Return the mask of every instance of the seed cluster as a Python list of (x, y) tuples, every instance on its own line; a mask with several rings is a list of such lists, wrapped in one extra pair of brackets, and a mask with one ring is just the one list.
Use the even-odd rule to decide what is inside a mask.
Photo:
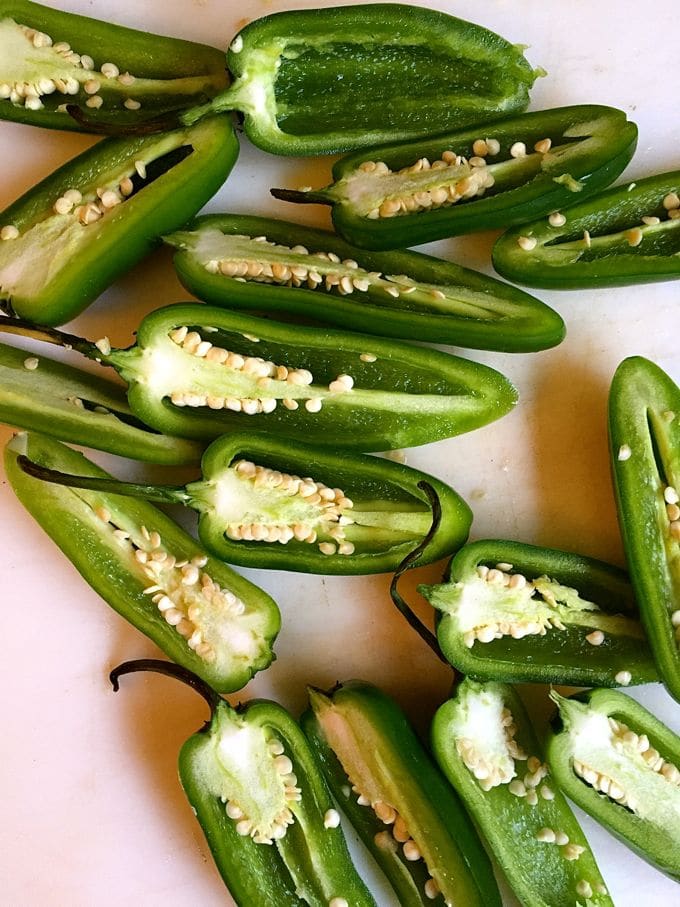
[(514, 759), (525, 761), (527, 757), (514, 738), (517, 728), (512, 715), (509, 709), (503, 707), (500, 718), (504, 734), (506, 751), (503, 755), (494, 754), (490, 756), (484, 751), (480, 749), (473, 739), (466, 737), (457, 737), (456, 742), (456, 749), (464, 763), (477, 780), (482, 790), (488, 791), (497, 786), (509, 783), (516, 775)]

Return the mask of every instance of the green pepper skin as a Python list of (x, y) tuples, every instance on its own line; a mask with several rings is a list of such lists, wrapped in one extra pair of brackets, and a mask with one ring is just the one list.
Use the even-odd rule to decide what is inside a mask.
[[(479, 127), (418, 142), (388, 145), (342, 157), (333, 167), (333, 183), (325, 189), (305, 191), (271, 190), (276, 197), (299, 203), (316, 202), (332, 205), (333, 224), (339, 235), (356, 246), (382, 250), (401, 248), (476, 231), (511, 226), (572, 205), (608, 185), (621, 173), (633, 155), (637, 139), (637, 127), (626, 119), (625, 113), (614, 108), (595, 105), (580, 105), (526, 114)], [(451, 203), (431, 204), (392, 216), (377, 215), (381, 200), (402, 198), (440, 186), (451, 186), (479, 171), (493, 175), (494, 185), (480, 194)], [(474, 156), (473, 143), (488, 136), (500, 142), (499, 154), (486, 156), (486, 168), (471, 167), (466, 163), (434, 170), (427, 166), (416, 172), (397, 173), (423, 159), (436, 163), (447, 151), (468, 159)], [(357, 183), (359, 167), (382, 161), (393, 175), (362, 174)], [(546, 153), (533, 152), (534, 144), (550, 138), (552, 148)], [(513, 157), (509, 149), (520, 141), (527, 149), (526, 156)]]
[[(617, 686), (619, 671), (629, 671), (633, 685), (659, 680), (652, 654), (640, 622), (628, 575), (614, 566), (576, 554), (504, 540), (480, 540), (464, 546), (453, 558), (448, 569), (449, 582), (433, 586), (419, 586), (419, 590), (438, 611), (437, 640), (446, 659), (461, 672), (477, 679), (524, 683), (555, 683), (579, 686)], [(477, 571), (494, 569), (499, 564), (507, 568), (498, 576), (518, 575), (530, 582), (515, 590), (490, 582)], [(508, 625), (502, 637), (483, 642), (475, 633), (484, 627), (498, 628), (505, 621)], [(600, 644), (590, 643), (586, 637), (599, 630), (603, 635)], [(528, 585), (536, 579), (544, 594)], [(523, 628), (515, 639), (510, 633), (513, 627)], [(529, 602), (537, 602), (532, 611)]]
[[(340, 685), (328, 695), (310, 689), (311, 708), (302, 716), (302, 726), (336, 799), (387, 876), (404, 907), (422, 907), (429, 903), (451, 903), (474, 907), (500, 907), (501, 901), (489, 859), (474, 828), (457, 797), (444, 780), (396, 703), (374, 686), (357, 680)], [(384, 823), (369, 805), (361, 806), (350, 790), (350, 783), (373, 804), (390, 805), (406, 825), (423, 858), (412, 862), (399, 854), (399, 846), (391, 833), (393, 825)], [(434, 898), (425, 893), (424, 886), (433, 877), (440, 891)], [(349, 755), (353, 766), (345, 765), (341, 758)], [(344, 750), (340, 756), (336, 750), (339, 741)]]
[[(566, 224), (554, 227), (545, 219), (537, 220), (514, 228), (499, 238), (493, 247), (493, 264), (498, 273), (512, 281), (531, 286), (557, 290), (628, 285), (680, 278), (680, 219), (674, 219), (664, 205), (664, 199), (680, 192), (680, 170), (657, 175), (612, 188), (570, 208), (566, 214)], [(521, 236), (536, 241), (534, 248), (525, 251), (517, 244)], [(643, 218), (659, 219), (659, 223), (644, 223)]]
[[(280, 629), (280, 616), (276, 604), (267, 594), (217, 560), (206, 556), (202, 548), (176, 524), (152, 505), (98, 492), (84, 491), (43, 483), (25, 474), (16, 461), (22, 453), (41, 465), (83, 475), (106, 477), (105, 473), (80, 454), (47, 437), (32, 434), (14, 436), (5, 449), (5, 464), (8, 478), (19, 500), (70, 560), (93, 589), (117, 612), (153, 641), (178, 664), (185, 665), (221, 692), (240, 690), (256, 672), (267, 667), (273, 659), (272, 644)], [(175, 627), (168, 622), (150, 594), (143, 591), (156, 584), (174, 599), (174, 590), (181, 588), (182, 574), (179, 568), (163, 568), (157, 581), (151, 568), (141, 562), (133, 549), (147, 551), (149, 561), (152, 546), (141, 527), (160, 533), (162, 549), (181, 563), (197, 558), (204, 565), (199, 569), (223, 590), (229, 590), (246, 606), (241, 614), (226, 613), (217, 602), (203, 602), (203, 593), (195, 592), (204, 616), (195, 619), (203, 626), (204, 640), (213, 644), (217, 656), (211, 661), (199, 655)], [(114, 536), (114, 527), (129, 534), (130, 541)]]
[[(95, 125), (100, 119), (109, 124), (123, 126), (203, 102), (226, 86), (227, 80), (223, 54), (217, 49), (191, 42), (154, 35), (54, 9), (24, 0), (1, 0), (0, 5), (0, 85), (12, 86), (15, 81), (34, 85), (40, 78), (75, 78), (79, 90), (73, 95), (58, 91), (40, 96), (42, 106), (36, 110), (25, 107), (23, 98), (14, 103), (8, 98), (0, 99), (0, 118), (50, 128), (66, 130), (88, 130), (59, 107), (67, 103), (81, 104)], [(78, 62), (70, 61), (47, 46), (36, 49), (32, 40), (15, 26), (21, 26), (50, 36), (53, 44), (68, 43), (75, 54), (93, 57), (95, 69), (88, 71)], [(98, 93), (104, 103), (100, 108), (84, 107), (89, 96), (82, 87), (89, 78), (100, 82)], [(135, 80), (125, 85), (115, 78), (104, 78), (99, 70), (104, 63), (115, 63), (122, 74), (129, 72)], [(123, 104), (128, 99), (141, 103), (139, 110), (128, 110)]]
[(632, 582), (640, 606), (641, 616), (660, 676), (672, 696), (680, 702), (680, 635), (677, 629), (680, 619), (680, 542), (672, 518), (672, 506), (665, 498), (674, 499), (671, 489), (680, 489), (680, 389), (665, 372), (652, 362), (641, 357), (630, 357), (620, 364), (613, 378), (609, 399), (609, 429), (611, 460), (620, 529)]
[[(543, 303), (513, 287), (466, 268), (411, 251), (376, 254), (353, 247), (330, 232), (265, 218), (226, 214), (198, 217), (187, 229), (164, 238), (179, 249), (173, 261), (182, 284), (197, 297), (209, 303), (258, 312), (292, 313), (312, 320), (377, 335), (507, 352), (528, 352), (554, 346), (564, 338), (564, 323), (559, 315)], [(245, 261), (286, 262), (314, 270), (325, 264), (329, 277), (334, 265), (319, 260), (314, 253), (330, 252), (342, 260), (335, 268), (347, 278), (344, 287), (329, 294), (330, 288), (291, 278), (284, 283), (228, 276), (213, 267), (216, 259), (228, 263)], [(275, 249), (259, 241), (241, 249), (242, 237), (264, 237), (286, 249)], [(230, 250), (221, 236), (236, 237), (240, 247)]]
[[(122, 387), (44, 356), (32, 357), (24, 350), (0, 344), (0, 420), (15, 427), (43, 433), (60, 440), (139, 460), (165, 465), (187, 465), (199, 462), (203, 451), (202, 445), (185, 439), (161, 435), (148, 429), (131, 413)], [(33, 369), (33, 360), (39, 364)]]
[[(521, 701), (511, 686), (497, 683), (479, 683), (466, 678), (459, 686), (454, 697), (443, 704), (436, 713), (432, 724), (431, 739), (435, 759), (471, 814), (523, 907), (571, 907), (575, 904), (613, 905), (584, 834), (546, 766), (541, 761), (537, 738)], [(539, 840), (538, 833), (546, 829), (563, 833), (569, 838), (566, 846)], [(497, 783), (486, 791), (467, 763), (481, 769), (482, 763)], [(523, 785), (525, 793), (514, 794), (509, 788), (512, 779)], [(519, 749), (519, 756), (503, 749), (511, 739)], [(501, 764), (502, 753), (503, 781), (493, 774)], [(578, 885), (586, 882), (591, 892), (579, 891)], [(488, 733), (486, 742), (470, 734)], [(511, 715), (504, 719), (501, 709), (507, 710)], [(578, 854), (567, 848), (579, 848)], [(533, 757), (532, 767), (526, 763)]]
[[(559, 709), (547, 746), (547, 756), (558, 784), (565, 794), (589, 815), (645, 860), (675, 880), (680, 882), (680, 838), (677, 817), (679, 800), (677, 776), (680, 765), (680, 738), (643, 707), (622, 693), (611, 690), (589, 690), (575, 698), (565, 699), (555, 693), (551, 694)], [(600, 789), (599, 780), (603, 775), (622, 788), (623, 794), (617, 801)], [(582, 776), (583, 768), (590, 768), (599, 778), (591, 784)], [(622, 741), (622, 735), (629, 731), (636, 736)], [(660, 758), (663, 770), (653, 768)], [(624, 726), (615, 731), (612, 721)], [(649, 762), (641, 753), (650, 752)]]
[[(0, 296), (8, 310), (42, 325), (64, 324), (84, 309), (121, 274), (147, 255), (164, 232), (175, 229), (196, 213), (225, 181), (236, 159), (239, 145), (228, 117), (214, 117), (188, 129), (184, 128), (167, 134), (130, 138), (113, 138), (99, 143), (54, 172), (0, 214), (0, 225), (12, 225), (20, 232), (17, 238), (0, 242)], [(81, 192), (84, 204), (97, 204), (101, 213), (104, 203), (99, 201), (97, 190), (106, 189), (115, 193), (119, 201), (87, 225), (81, 222), (78, 207), (65, 214), (56, 213), (53, 206), (69, 189)], [(129, 197), (124, 196), (120, 185), (128, 178), (135, 189)], [(146, 179), (137, 173), (143, 161), (146, 168)]]

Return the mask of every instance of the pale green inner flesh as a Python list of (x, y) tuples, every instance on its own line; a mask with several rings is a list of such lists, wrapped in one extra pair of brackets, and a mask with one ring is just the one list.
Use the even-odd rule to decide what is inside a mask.
[(454, 744), (460, 741), (469, 741), (474, 748), (475, 755), (491, 770), (489, 780), (494, 782), (492, 786), (508, 782), (517, 776), (515, 764), (515, 756), (510, 752), (508, 736), (503, 723), (504, 715), (507, 711), (500, 688), (492, 684), (473, 686), (469, 684), (460, 687), (455, 698), (455, 709), (449, 712), (450, 722), (449, 726)]
[[(546, 236), (541, 245), (541, 262), (563, 265), (604, 259), (611, 256), (630, 255), (646, 256), (657, 255), (680, 255), (680, 218), (672, 219), (661, 219), (659, 224), (646, 224), (639, 219), (632, 219), (627, 227), (612, 233), (596, 233), (597, 227), (594, 223), (588, 236), (568, 241), (551, 241), (551, 236)], [(634, 246), (631, 242), (631, 232), (634, 228), (641, 231), (641, 241)]]

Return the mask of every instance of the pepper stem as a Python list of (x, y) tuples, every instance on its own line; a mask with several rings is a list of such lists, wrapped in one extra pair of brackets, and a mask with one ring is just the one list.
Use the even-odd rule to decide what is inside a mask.
[(34, 324), (28, 321), (8, 315), (0, 318), (0, 332), (9, 333), (32, 338), (36, 340), (53, 344), (68, 349), (73, 349), (89, 358), (105, 360), (106, 358), (94, 343), (84, 339), (56, 329)]
[(427, 494), (432, 511), (432, 523), (429, 531), (419, 544), (405, 557), (395, 572), (390, 587), (390, 594), (395, 605), (409, 623), (429, 646), (439, 659), (448, 664), (442, 653), (435, 635), (419, 618), (400, 594), (397, 587), (399, 580), (404, 573), (413, 568), (439, 529), (442, 514), (440, 501), (436, 492), (430, 484), (424, 481), (420, 481), (417, 486)]
[(296, 190), (281, 188), (272, 188), (270, 192), (272, 196), (280, 200), (299, 204), (312, 203), (332, 205), (334, 201), (326, 194), (325, 190), (311, 190), (307, 191), (303, 190)]
[(119, 678), (125, 674), (148, 671), (154, 672), (172, 677), (192, 688), (202, 696), (209, 706), (212, 719), (219, 704), (223, 701), (217, 692), (204, 681), (186, 668), (177, 664), (159, 659), (139, 659), (125, 662), (119, 665), (110, 672), (109, 677), (115, 693), (119, 691)]

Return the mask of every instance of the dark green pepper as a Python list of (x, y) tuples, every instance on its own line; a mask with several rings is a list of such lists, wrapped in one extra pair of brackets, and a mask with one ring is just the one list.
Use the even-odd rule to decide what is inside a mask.
[(205, 836), (218, 869), (239, 907), (290, 907), (375, 907), (374, 901), (352, 864), (340, 825), (340, 819), (304, 734), (290, 716), (277, 702), (253, 701), (235, 710), (195, 676), (164, 661), (142, 660), (124, 663), (110, 673), (115, 691), (121, 674), (149, 670), (167, 674), (190, 685), (207, 700), (211, 713), (210, 721), (184, 743), (179, 756), (179, 776), (186, 795)]
[(409, 144), (392, 144), (347, 156), (333, 166), (333, 183), (323, 190), (271, 190), (277, 198), (299, 203), (312, 202), (332, 205), (333, 223), (339, 234), (354, 245), (374, 249), (401, 248), (474, 231), (512, 225), (566, 207), (608, 185), (624, 170), (635, 149), (638, 128), (620, 111), (610, 107), (583, 105), (530, 113), (484, 126)]
[(329, 695), (310, 688), (311, 710), (302, 717), (302, 726), (337, 801), (392, 884), (403, 907), (422, 907), (427, 903), (464, 905), (468, 907), (500, 907), (501, 900), (489, 860), (474, 828), (459, 801), (435, 767), (398, 705), (374, 686), (356, 681), (338, 686)]
[(154, 35), (54, 9), (24, 0), (0, 0), (0, 118), (58, 129), (83, 129), (66, 111), (67, 104), (81, 104), (95, 124), (101, 116), (107, 123), (124, 125), (203, 102), (226, 86), (227, 80), (223, 55), (219, 50), (191, 42)]
[(640, 607), (641, 614), (660, 676), (671, 694), (680, 702), (680, 496), (680, 390), (668, 375), (652, 362), (641, 357), (630, 357), (620, 364), (613, 378), (609, 400), (609, 429), (612, 469), (620, 528), (632, 581)]
[(126, 350), (104, 351), (94, 344), (62, 332), (38, 329), (10, 318), (0, 318), (0, 331), (19, 332), (72, 348), (115, 368), (129, 385), (128, 398), (132, 411), (145, 423), (162, 432), (186, 437), (214, 438), (251, 420), (249, 425), (282, 435), (347, 450), (382, 450), (422, 444), (471, 430), (504, 415), (516, 403), (516, 392), (507, 379), (489, 367), (436, 351), (392, 340), (351, 333), (282, 324), (197, 304), (172, 305), (149, 314), (140, 324), (135, 345)]
[(552, 691), (551, 696), (558, 706), (559, 713), (554, 722), (555, 729), (547, 748), (547, 756), (559, 786), (577, 805), (648, 862), (674, 879), (680, 880), (680, 738), (643, 707), (622, 693), (611, 690), (590, 690), (576, 698), (565, 699)]
[(437, 710), (432, 726), (432, 745), (435, 758), (475, 820), (523, 907), (571, 907), (581, 903), (601, 907), (613, 904), (583, 832), (551, 774), (550, 768), (542, 761), (536, 736), (520, 699), (512, 687), (497, 683), (478, 683), (467, 678), (458, 687), (454, 696)]
[(114, 138), (94, 146), (57, 170), (0, 214), (0, 297), (6, 309), (37, 323), (52, 325), (67, 322), (92, 302), (114, 279), (146, 255), (162, 233), (180, 226), (216, 192), (228, 175), (238, 154), (238, 143), (229, 119), (216, 117), (190, 128), (144, 138)]
[(513, 287), (457, 265), (414, 252), (371, 253), (352, 246), (328, 232), (281, 221), (238, 215), (212, 215), (198, 219), (187, 229), (164, 238), (179, 249), (173, 263), (184, 286), (201, 299), (215, 304), (275, 313), (290, 312), (316, 321), (380, 335), (501, 351), (526, 352), (553, 346), (564, 338), (564, 324), (559, 315), (543, 303)]
[(28, 476), (16, 462), (23, 455), (43, 467), (103, 478), (107, 474), (76, 452), (56, 441), (40, 435), (15, 435), (5, 449), (5, 465), (8, 478), (19, 500), (72, 562), (91, 587), (116, 611), (154, 642), (172, 659), (196, 672), (218, 690), (228, 692), (241, 689), (257, 671), (267, 668), (273, 659), (272, 644), (280, 628), (280, 614), (274, 601), (263, 591), (205, 552), (191, 537), (159, 510), (145, 502), (132, 502), (117, 495), (48, 485)]
[(612, 188), (570, 208), (565, 214), (555, 211), (550, 217), (516, 227), (499, 238), (493, 249), (493, 264), (499, 273), (510, 280), (532, 286), (563, 289), (616, 286), (678, 278), (680, 274), (680, 170), (654, 176)]

